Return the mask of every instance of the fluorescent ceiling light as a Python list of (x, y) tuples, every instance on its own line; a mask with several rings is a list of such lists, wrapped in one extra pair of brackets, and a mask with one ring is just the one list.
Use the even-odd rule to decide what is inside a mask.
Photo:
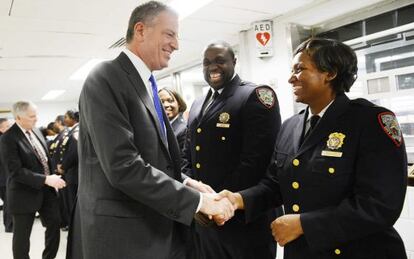
[(59, 96), (63, 94), (66, 90), (50, 90), (50, 91), (40, 99), (45, 100), (51, 100), (55, 99)]
[(203, 7), (213, 1), (214, 0), (190, 0), (192, 1), (184, 0), (175, 0), (171, 2), (170, 6), (178, 12), (179, 16), (179, 20), (181, 20), (190, 15), (199, 9)]
[(72, 80), (85, 80), (89, 73), (95, 66), (103, 61), (105, 61), (105, 59), (91, 59), (71, 75), (69, 79)]

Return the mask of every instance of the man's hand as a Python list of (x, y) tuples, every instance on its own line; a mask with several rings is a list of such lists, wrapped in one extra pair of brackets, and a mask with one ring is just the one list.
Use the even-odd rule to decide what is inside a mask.
[(288, 214), (280, 217), (273, 221), (271, 225), (272, 234), (276, 242), (282, 247), (288, 243), (296, 239), (303, 234), (303, 230), (301, 225), (300, 216), (299, 214)]
[(196, 190), (203, 193), (215, 193), (215, 192), (209, 185), (205, 184), (200, 181), (197, 181), (193, 179), (188, 179), (186, 183), (187, 186), (191, 187)]
[(201, 206), (200, 211), (201, 212), (209, 216), (210, 219), (214, 218), (217, 219), (216, 223), (220, 225), (224, 225), (223, 224), (234, 216), (234, 212), (236, 208), (233, 205), (227, 198), (221, 198), (216, 194), (204, 193), (203, 196), (203, 201)]
[(46, 176), (45, 184), (51, 187), (55, 188), (55, 190), (61, 189), (65, 187), (66, 186), (66, 182), (63, 179), (62, 180), (60, 175), (50, 175)]
[(227, 198), (233, 205), (236, 209), (244, 209), (244, 202), (242, 196), (241, 197), (240, 193), (234, 193), (227, 190), (223, 190), (218, 194), (220, 198)]

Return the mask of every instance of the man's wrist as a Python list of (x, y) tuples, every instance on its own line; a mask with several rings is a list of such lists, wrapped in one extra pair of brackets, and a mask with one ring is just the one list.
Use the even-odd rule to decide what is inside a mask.
[(244, 208), (244, 203), (243, 198), (240, 193), (234, 193), (234, 196), (237, 209), (239, 209), (243, 210)]

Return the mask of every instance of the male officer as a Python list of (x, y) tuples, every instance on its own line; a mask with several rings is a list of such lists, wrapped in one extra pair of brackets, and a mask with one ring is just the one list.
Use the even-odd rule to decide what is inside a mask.
[[(275, 141), (281, 122), (276, 94), (269, 86), (258, 86), (241, 80), (235, 72), (236, 59), (230, 45), (226, 42), (218, 41), (208, 45), (204, 53), (203, 66), (204, 78), (211, 87), (207, 95), (195, 101), (189, 113), (188, 130), (184, 152), (185, 160), (183, 168), (185, 173), (196, 180), (201, 181), (209, 185), (217, 192), (223, 189), (240, 190), (255, 185), (264, 176), (266, 167), (270, 160)], [(270, 212), (262, 214), (256, 221), (246, 224), (243, 213), (237, 215), (222, 227), (207, 227), (196, 225), (196, 233), (198, 258), (235, 258), (239, 259), (258, 258), (275, 258), (276, 251), (269, 225), (272, 218)]]

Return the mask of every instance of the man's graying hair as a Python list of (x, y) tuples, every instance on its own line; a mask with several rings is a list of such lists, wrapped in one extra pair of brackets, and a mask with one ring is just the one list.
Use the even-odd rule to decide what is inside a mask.
[(36, 106), (33, 102), (27, 101), (19, 101), (15, 103), (14, 103), (12, 107), (12, 113), (15, 119), (19, 116), (26, 113), (26, 112), (29, 107), (33, 107), (36, 108)]
[(178, 14), (170, 7), (162, 3), (155, 1), (152, 1), (145, 3), (135, 8), (131, 14), (129, 21), (128, 28), (126, 36), (126, 42), (129, 43), (132, 39), (134, 35), (134, 28), (135, 24), (139, 22), (143, 22), (145, 24), (152, 22), (153, 19), (163, 11), (167, 11), (172, 13), (178, 16)]

